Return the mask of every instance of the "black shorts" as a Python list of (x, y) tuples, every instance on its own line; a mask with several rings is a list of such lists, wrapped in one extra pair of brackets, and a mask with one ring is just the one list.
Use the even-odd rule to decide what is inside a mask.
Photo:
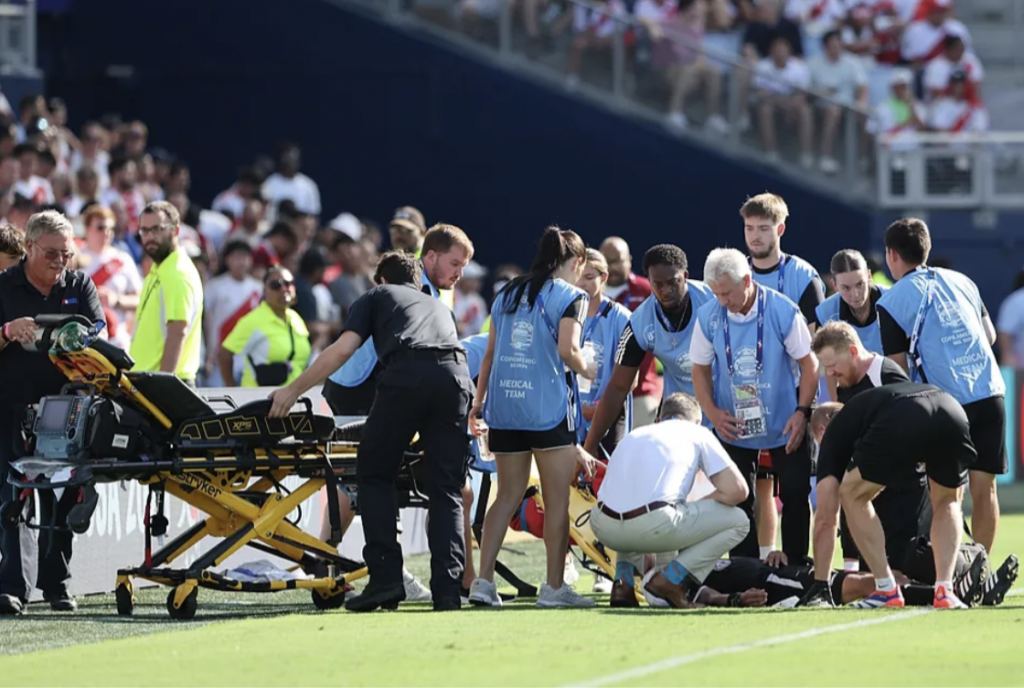
[(963, 406), (969, 420), (971, 437), (978, 455), (976, 462), (971, 469), (997, 475), (1008, 473), (1008, 462), (1006, 444), (1006, 417), (1004, 399), (1001, 395), (968, 404)]
[(848, 471), (857, 468), (865, 480), (885, 486), (904, 485), (916, 469), (918, 463), (924, 463), (928, 477), (944, 487), (955, 488), (967, 483), (967, 469), (974, 467), (977, 455), (971, 439), (967, 416), (960, 404), (947, 394), (935, 390), (899, 398), (879, 412), (857, 443)]
[(503, 453), (520, 453), (538, 450), (548, 450), (574, 446), (578, 444), (576, 429), (570, 429), (568, 415), (558, 425), (548, 430), (539, 431), (490, 429), (488, 441), (491, 452), (496, 454)]
[(368, 416), (376, 395), (377, 383), (382, 366), (378, 364), (371, 373), (367, 380), (355, 387), (346, 387), (328, 379), (323, 387), (322, 394), (335, 416)]

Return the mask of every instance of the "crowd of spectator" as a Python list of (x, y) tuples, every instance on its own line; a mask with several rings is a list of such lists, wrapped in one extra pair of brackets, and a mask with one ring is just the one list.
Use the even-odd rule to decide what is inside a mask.
[[(578, 86), (585, 52), (611, 52), (617, 25), (628, 26), (624, 38), (631, 74), (652, 73), (665, 82), (670, 90), (666, 125), (675, 130), (689, 127), (685, 104), (691, 93), (702, 87), (705, 129), (713, 135), (724, 135), (734, 126), (745, 132), (755, 126), (769, 158), (777, 158), (776, 128), (780, 118), (797, 133), (801, 165), (832, 175), (841, 169), (834, 150), (846, 107), (861, 111), (855, 126), (870, 134), (907, 138), (914, 132), (984, 132), (990, 124), (982, 98), (983, 67), (971, 48), (971, 36), (965, 25), (953, 17), (955, 0), (594, 0), (579, 5), (576, 0), (508, 0), (528, 36), (527, 54), (538, 55), (550, 50), (560, 36), (571, 33), (566, 66), (568, 88)], [(505, 0), (462, 0), (461, 13), (467, 31), (478, 32), (481, 18), (497, 19)], [(723, 116), (723, 79), (737, 81), (740, 114), (731, 125)]]
[[(153, 264), (140, 242), (139, 219), (148, 202), (168, 201), (182, 217), (178, 243), (195, 264), (204, 283), (203, 359), (197, 383), (208, 386), (256, 385), (256, 369), (281, 347), (298, 372), (339, 334), (351, 303), (373, 286), (372, 275), (385, 238), (377, 222), (348, 213), (323, 221), (318, 184), (301, 171), (301, 150), (293, 142), (280, 143), (273, 158), (261, 156), (240, 168), (235, 181), (208, 203), (192, 195), (189, 165), (168, 151), (150, 145), (147, 125), (111, 115), (84, 124), (76, 134), (67, 127), (67, 109), (60, 100), (28, 95), (17, 104), (17, 112), (0, 100), (0, 224), (0, 269), (20, 260), (24, 242), (18, 239), (31, 215), (47, 208), (61, 211), (75, 226), (76, 252), (71, 267), (83, 270), (95, 282), (106, 316), (106, 337), (128, 350), (144, 281)], [(488, 301), (479, 294), (488, 271), (475, 262), (469, 264), (453, 298), (461, 336), (479, 333), (488, 315)], [(428, 227), (421, 212), (409, 206), (397, 209), (387, 228), (391, 244), (415, 251)]]

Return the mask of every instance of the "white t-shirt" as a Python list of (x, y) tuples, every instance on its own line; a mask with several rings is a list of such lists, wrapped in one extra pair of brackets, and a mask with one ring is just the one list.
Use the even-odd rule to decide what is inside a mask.
[(840, 27), (845, 19), (847, 11), (845, 0), (786, 0), (784, 11), (785, 17), (801, 25), (810, 35), (821, 36), (829, 31)]
[(1024, 289), (1018, 289), (1005, 298), (1000, 307), (998, 315), (997, 331), (1012, 336), (1013, 349), (1012, 353), (1017, 362), (1018, 366), (1024, 365)]
[(759, 61), (755, 69), (755, 75), (754, 82), (755, 88), (779, 96), (791, 96), (799, 89), (808, 89), (811, 85), (811, 73), (806, 63), (798, 58), (790, 57), (784, 66), (780, 69), (771, 58), (765, 58)]
[(14, 184), (14, 192), (19, 195), (32, 200), (38, 205), (51, 205), (55, 203), (55, 197), (51, 184), (47, 179), (33, 175), (27, 181), (19, 179)]
[(210, 206), (213, 211), (230, 213), (236, 222), (241, 218), (247, 201), (237, 192), (237, 184), (233, 186), (217, 195)]
[(928, 98), (934, 90), (944, 92), (949, 88), (950, 78), (954, 71), (963, 71), (969, 81), (975, 84), (981, 83), (984, 78), (984, 70), (978, 58), (972, 52), (965, 52), (959, 63), (955, 63), (948, 59), (945, 55), (941, 55), (930, 61), (926, 66), (923, 73), (923, 83)]
[(456, 289), (454, 296), (454, 311), (460, 338), (478, 334), (481, 330), (488, 314), (487, 303), (479, 293), (465, 293)]
[(205, 334), (207, 351), (213, 356), (240, 318), (259, 305), (263, 290), (262, 283), (249, 275), (237, 282), (228, 272), (208, 281), (204, 289), (204, 310), (206, 322)]
[(79, 151), (72, 151), (69, 164), (69, 176), (74, 179), (79, 169), (84, 165), (88, 165), (93, 168), (97, 175), (98, 181), (98, 192), (104, 192), (110, 184), (109, 168), (110, 160), (110, 154), (106, 151), (100, 150), (97, 154), (96, 158), (91, 160), (85, 160)]
[(699, 472), (711, 477), (733, 465), (727, 453), (715, 436), (706, 428), (684, 420), (672, 419), (638, 428), (623, 438), (610, 458), (606, 475), (598, 494), (598, 500), (612, 510), (622, 513), (659, 501), (674, 503), (686, 501)]
[(989, 130), (989, 119), (987, 111), (984, 107), (973, 105), (967, 100), (957, 100), (950, 97), (943, 97), (934, 101), (930, 107), (927, 121), (929, 128), (939, 132), (961, 133), (966, 132), (982, 133)]
[(971, 47), (971, 40), (969, 31), (963, 23), (955, 19), (948, 19), (942, 26), (936, 27), (926, 20), (913, 21), (904, 31), (901, 43), (903, 56), (907, 61), (927, 60), (938, 56), (943, 48), (942, 43), (947, 35), (955, 35), (961, 37), (969, 51)]
[[(811, 353), (811, 338), (809, 330), (801, 313), (797, 312), (784, 341), (785, 350), (793, 361), (802, 359)], [(714, 347), (704, 334), (698, 319), (695, 325), (691, 340), (690, 355), (692, 363), (699, 365), (711, 365), (716, 355)], [(733, 323), (746, 323), (756, 319), (759, 308), (759, 301), (755, 299), (754, 304), (746, 315), (728, 312), (727, 316)]]
[(866, 75), (860, 60), (852, 54), (843, 53), (838, 60), (833, 61), (824, 55), (813, 58), (810, 62), (810, 70), (815, 88), (822, 89), (831, 94), (836, 99), (847, 104), (852, 104), (855, 99), (856, 91), (867, 84)]
[(634, 11), (634, 16), (639, 20), (659, 24), (677, 13), (677, 4), (671, 0), (665, 0), (660, 4), (654, 0), (639, 0), (636, 5)]
[(267, 178), (262, 188), (262, 195), (274, 208), (276, 217), (276, 207), (282, 200), (292, 200), (298, 210), (304, 213), (315, 215), (319, 215), (321, 211), (321, 206), (319, 190), (317, 184), (306, 175), (299, 173), (291, 178), (287, 178), (278, 173), (274, 173)]

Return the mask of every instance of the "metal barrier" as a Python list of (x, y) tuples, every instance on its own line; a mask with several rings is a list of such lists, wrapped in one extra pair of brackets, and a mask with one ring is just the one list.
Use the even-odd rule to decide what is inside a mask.
[(981, 134), (944, 134), (938, 133), (902, 134), (880, 137), (877, 143), (878, 200), (883, 208), (917, 208), (962, 209), (967, 208), (1024, 209), (1024, 132), (1000, 132)]
[(12, 0), (0, 0), (0, 72), (10, 74), (15, 73), (34, 74), (36, 70), (36, 0), (23, 0), (19, 3)]

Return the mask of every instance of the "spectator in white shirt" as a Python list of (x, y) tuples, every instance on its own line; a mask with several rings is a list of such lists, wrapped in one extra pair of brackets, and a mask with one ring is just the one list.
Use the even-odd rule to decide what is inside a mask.
[(486, 300), (481, 296), (480, 292), (482, 281), (487, 275), (487, 269), (472, 260), (465, 266), (462, 277), (456, 286), (454, 297), (454, 309), (459, 336), (463, 338), (480, 333), (488, 314), (488, 308)]
[(811, 87), (811, 72), (804, 61), (791, 55), (791, 47), (787, 39), (780, 36), (771, 41), (770, 56), (758, 62), (754, 77), (754, 87), (757, 93), (760, 131), (765, 150), (773, 161), (778, 161), (775, 126), (775, 112), (779, 109), (785, 117), (788, 125), (797, 124), (802, 154), (800, 163), (807, 168), (813, 167), (812, 141), (813, 137), (813, 118), (806, 91)]
[(952, 35), (959, 36), (970, 49), (970, 35), (966, 26), (961, 22), (952, 18), (952, 0), (921, 0), (928, 3), (927, 12), (924, 19), (913, 21), (904, 31), (902, 37), (902, 57), (916, 68), (920, 68), (943, 52), (945, 37)]
[(1000, 307), (997, 320), (998, 344), (1001, 365), (1013, 368), (1017, 370), (1024, 370), (1024, 269), (1016, 275), (1013, 292), (1005, 298)]
[(968, 96), (968, 77), (964, 72), (956, 71), (950, 77), (950, 93), (939, 98), (932, 103), (928, 111), (928, 127), (934, 131), (952, 134), (986, 132), (989, 128), (989, 119), (987, 111), (981, 103), (973, 102)]
[[(676, 556), (666, 564), (650, 572), (643, 585), (646, 593), (677, 608), (693, 608), (686, 591), (701, 584), (718, 560), (746, 537), (750, 526), (745, 513), (736, 506), (748, 498), (748, 486), (724, 448), (710, 430), (701, 426), (701, 409), (694, 397), (677, 392), (663, 401), (658, 422), (633, 431), (621, 441), (612, 455), (590, 519), (592, 529), (601, 542), (617, 552), (616, 576), (610, 604), (617, 607), (638, 606), (633, 587), (634, 576), (642, 572), (644, 555), (671, 553)], [(699, 471), (709, 478), (715, 489), (698, 501), (686, 502)]]
[(819, 101), (819, 106), (823, 111), (820, 170), (828, 175), (839, 172), (839, 164), (833, 154), (837, 131), (846, 111), (843, 106), (867, 109), (867, 80), (861, 64), (857, 58), (845, 51), (840, 32), (835, 30), (826, 33), (823, 39), (824, 53), (810, 61), (810, 68), (814, 89), (836, 102)]
[(301, 151), (297, 144), (286, 142), (279, 146), (277, 161), (277, 171), (270, 175), (263, 184), (262, 194), (268, 205), (268, 221), (272, 222), (277, 214), (277, 206), (284, 200), (291, 200), (300, 212), (313, 216), (319, 216), (321, 211), (320, 193), (317, 184), (307, 176), (300, 172), (301, 158)]
[(923, 75), (923, 82), (926, 100), (934, 100), (951, 93), (950, 79), (954, 72), (963, 72), (966, 77), (966, 94), (968, 99), (979, 103), (982, 99), (981, 86), (984, 76), (984, 71), (980, 61), (973, 53), (968, 51), (962, 37), (955, 35), (947, 35), (944, 40), (944, 52), (926, 65)]
[(98, 202), (99, 194), (99, 174), (92, 166), (81, 166), (75, 174), (74, 192), (64, 202), (63, 206), (65, 216), (73, 220), (79, 217), (87, 204)]
[[(225, 245), (222, 260), (222, 273), (206, 283), (204, 290), (204, 334), (206, 355), (207, 386), (220, 386), (224, 384), (217, 362), (217, 353), (226, 338), (240, 319), (259, 304), (263, 290), (262, 283), (251, 276), (253, 252), (248, 243), (232, 241)], [(242, 361), (236, 361), (236, 380), (241, 372)]]
[(14, 150), (14, 155), (20, 160), (20, 176), (14, 187), (14, 193), (32, 199), (38, 206), (55, 204), (55, 196), (49, 181), (36, 174), (40, 152), (34, 144), (26, 143), (17, 146)]
[(237, 180), (231, 187), (217, 195), (213, 201), (211, 209), (225, 214), (231, 217), (238, 224), (249, 202), (260, 197), (260, 181), (259, 177), (252, 168), (247, 166), (240, 169), (237, 176)]
[(108, 169), (110, 162), (109, 153), (105, 150), (106, 132), (98, 122), (87, 122), (82, 128), (81, 145), (79, 149), (72, 152), (69, 164), (70, 171), (73, 176), (83, 167), (91, 167), (96, 170), (99, 177), (99, 193), (105, 191), (110, 184)]
[(803, 41), (804, 56), (809, 60), (822, 54), (826, 34), (841, 27), (846, 15), (846, 0), (786, 0), (784, 16), (800, 25)]
[(584, 52), (591, 50), (610, 50), (617, 26), (624, 31), (626, 25), (616, 21), (626, 18), (628, 13), (621, 0), (598, 0), (594, 3), (596, 10), (580, 5), (572, 5), (569, 11), (572, 16), (572, 28), (575, 34), (568, 53), (566, 66), (567, 78), (566, 86), (571, 90), (578, 86)]

